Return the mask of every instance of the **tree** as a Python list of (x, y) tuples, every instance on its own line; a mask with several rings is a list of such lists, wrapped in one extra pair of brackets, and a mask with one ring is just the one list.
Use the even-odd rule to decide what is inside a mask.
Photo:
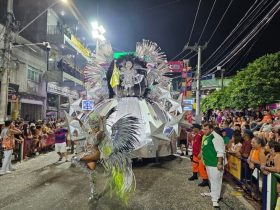
[(215, 91), (202, 101), (202, 110), (212, 108), (222, 108), (226, 107), (235, 108), (246, 108), (250, 107), (253, 108), (274, 102), (280, 98), (280, 52), (273, 54), (269, 54), (261, 57), (257, 59), (253, 62), (248, 64), (246, 68), (240, 70), (229, 85), (229, 86), (221, 90)]

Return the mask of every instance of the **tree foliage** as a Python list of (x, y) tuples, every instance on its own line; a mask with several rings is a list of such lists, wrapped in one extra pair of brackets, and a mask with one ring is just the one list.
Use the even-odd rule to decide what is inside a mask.
[(253, 62), (248, 64), (246, 68), (240, 70), (233, 78), (230, 84), (222, 90), (216, 90), (206, 98), (202, 100), (202, 110), (221, 108), (229, 107), (230, 108), (253, 108), (267, 104), (272, 103), (280, 99), (280, 52), (273, 54), (269, 54), (261, 57), (257, 59)]

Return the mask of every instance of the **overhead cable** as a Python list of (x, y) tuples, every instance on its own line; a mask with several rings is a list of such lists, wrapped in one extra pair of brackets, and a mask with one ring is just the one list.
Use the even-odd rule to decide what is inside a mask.
[(193, 31), (197, 17), (198, 12), (200, 7), (201, 1), (202, 0), (200, 0), (197, 8), (194, 20), (191, 31), (189, 37), (188, 42), (185, 43), (184, 46), (183, 50), (180, 52), (175, 56), (171, 59), (171, 61), (175, 59), (179, 56), (188, 49), (185, 47), (185, 46), (189, 44)]
[(207, 25), (213, 10), (216, 3), (216, 0), (214, 0), (214, 2), (212, 6), (207, 19), (202, 31), (197, 43), (199, 44), (200, 41), (202, 37)]
[[(280, 0), (267, 14), (254, 28), (245, 38), (241, 41), (240, 42), (223, 60), (219, 62), (218, 66), (223, 65), (224, 65), (237, 55), (258, 33), (270, 22), (275, 15), (280, 9)], [(209, 74), (209, 72), (213, 72), (213, 71), (216, 68), (214, 67), (207, 72), (204, 74)]]
[(223, 15), (220, 20), (218, 24), (214, 30), (207, 43), (209, 44), (211, 41), (218, 28), (226, 14), (230, 7), (233, 1), (234, 0), (231, 0)]
[[(227, 37), (226, 38), (219, 46), (207, 59), (202, 65), (202, 66), (206, 66), (204, 65), (211, 60), (210, 64), (211, 63), (215, 62), (216, 58), (214, 59), (213, 60), (213, 56), (217, 57), (217, 55), (215, 55), (222, 46), (228, 41), (229, 43), (226, 48), (223, 48), (222, 52), (219, 53), (219, 56), (225, 54), (225, 51), (227, 51), (229, 47), (235, 43), (235, 42), (249, 27), (249, 26), (263, 13), (259, 11), (262, 9), (265, 10), (270, 5), (272, 1), (263, 9), (263, 5), (260, 4), (256, 6), (254, 10), (249, 14), (249, 12), (257, 1), (255, 1), (255, 2), (246, 13)], [(242, 25), (245, 21), (248, 23), (243, 27), (243, 28), (241, 32), (236, 31), (242, 26)], [(246, 20), (252, 15), (254, 16), (249, 20), (247, 22)], [(234, 36), (233, 36), (235, 32), (239, 32)], [(264, 0), (262, 1), (266, 1), (268, 0)]]

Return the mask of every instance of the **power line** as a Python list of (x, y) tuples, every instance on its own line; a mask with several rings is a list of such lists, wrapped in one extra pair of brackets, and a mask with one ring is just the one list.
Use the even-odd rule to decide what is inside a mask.
[(183, 60), (182, 59), (187, 57), (187, 56), (193, 52), (194, 52), (192, 49), (191, 51), (179, 59), (179, 60)]
[(231, 5), (233, 1), (234, 0), (231, 0), (228, 6), (220, 20), (218, 24), (210, 37), (207, 43), (209, 44), (211, 41), (218, 28), (222, 21), (227, 12)]
[[(219, 65), (222, 63), (226, 64), (232, 57), (230, 56), (233, 54), (233, 56), (237, 55), (237, 53), (239, 53), (254, 37), (270, 22), (274, 16), (280, 9), (280, 2), (278, 2), (270, 11), (263, 20), (261, 20), (259, 24), (249, 33), (245, 39), (240, 42), (238, 46), (224, 59), (219, 63)], [(263, 25), (263, 23), (266, 19), (266, 21)], [(240, 46), (241, 48), (238, 50), (237, 50)], [(234, 53), (236, 50), (238, 51), (236, 52)], [(229, 57), (230, 59), (228, 59)], [(273, 11), (274, 10), (276, 11)], [(226, 60), (227, 59), (229, 60)]]
[(193, 58), (193, 57), (197, 55), (197, 53), (194, 54), (194, 55), (188, 58), (189, 60)]
[(214, 2), (212, 6), (207, 19), (201, 34), (199, 38), (198, 43), (198, 45), (200, 41), (205, 30), (211, 15), (213, 10), (216, 3), (216, 0), (214, 0)]
[(200, 6), (201, 2), (201, 0), (200, 0), (198, 6), (195, 17), (192, 27), (188, 42), (186, 43), (189, 44), (192, 36), (193, 31), (196, 21)]
[[(226, 48), (225, 48), (219, 53), (220, 54), (215, 56), (216, 58), (218, 55), (218, 58), (222, 55), (226, 54), (225, 53), (229, 48), (244, 32), (262, 13), (262, 12), (259, 11), (262, 9), (264, 10), (263, 11), (268, 8), (272, 1), (263, 9), (263, 6), (261, 4), (262, 2), (248, 15), (249, 12), (257, 1), (255, 1), (255, 2), (242, 18), (233, 30), (227, 37), (220, 45), (208, 58), (202, 65), (205, 66), (206, 63), (211, 59), (210, 63), (208, 65), (215, 62), (216, 59), (217, 61), (217, 58), (213, 59), (212, 57), (217, 53), (226, 41), (230, 42), (229, 43)], [(231, 37), (243, 23), (247, 19), (251, 16), (253, 16), (243, 28), (241, 32), (240, 32), (235, 36), (233, 38)], [(261, 6), (257, 11), (256, 9), (260, 6)], [(256, 12), (255, 13), (255, 14), (252, 13)], [(249, 15), (248, 16), (248, 17), (245, 16)]]
[[(193, 57), (197, 55), (197, 53), (196, 53), (190, 57), (188, 58), (186, 57), (191, 53), (189, 53), (187, 54), (180, 59), (181, 60), (186, 58), (189, 59), (189, 60), (193, 58)], [(196, 51), (192, 51), (190, 52), (194, 52)]]
[[(217, 65), (224, 65), (237, 55), (240, 51), (244, 49), (244, 48), (258, 33), (259, 32), (271, 21), (274, 16), (280, 9), (280, 2), (278, 2), (267, 14), (254, 28), (230, 53)], [(207, 72), (204, 74), (209, 74), (209, 72), (211, 72), (215, 69), (214, 67)], [(216, 72), (215, 70), (214, 72)]]
[[(258, 6), (251, 12), (252, 8), (253, 10), (254, 5), (259, 1), (257, 0), (254, 3), (249, 9), (237, 24), (235, 27), (226, 38), (220, 45), (206, 60), (202, 65), (203, 66), (213, 57), (222, 46), (237, 30), (241, 25), (255, 10)], [(250, 12), (252, 13), (250, 15), (249, 13)], [(248, 13), (249, 14), (249, 15), (247, 18)], [(265, 0), (261, 0), (263, 1)]]
[(175, 56), (171, 59), (171, 61), (175, 59), (179, 56), (184, 52), (187, 50), (186, 45), (188, 45), (190, 41), (192, 34), (195, 24), (197, 17), (198, 12), (200, 7), (201, 1), (202, 0), (200, 0), (197, 8), (194, 20), (191, 31), (190, 33), (188, 42), (185, 42), (183, 50), (180, 52)]
[(186, 51), (185, 47), (184, 49), (171, 59), (170, 58), (171, 61), (175, 59), (179, 56), (184, 52)]
[(264, 29), (262, 29), (264, 30), (260, 32), (259, 36), (255, 38), (255, 40), (250, 47), (246, 52), (240, 61), (235, 64), (235, 65), (231, 67), (227, 73), (228, 74), (234, 70), (239, 64), (242, 65), (246, 60), (250, 52), (256, 43), (261, 37), (264, 32), (268, 26), (267, 24)]

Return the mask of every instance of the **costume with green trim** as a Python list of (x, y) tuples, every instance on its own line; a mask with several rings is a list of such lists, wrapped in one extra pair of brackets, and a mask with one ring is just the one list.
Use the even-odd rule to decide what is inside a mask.
[(213, 142), (214, 136), (213, 134), (207, 135), (209, 136), (204, 135), (202, 141), (202, 151), (203, 161), (206, 166), (211, 166), (216, 167), (218, 162), (217, 153), (214, 146)]

